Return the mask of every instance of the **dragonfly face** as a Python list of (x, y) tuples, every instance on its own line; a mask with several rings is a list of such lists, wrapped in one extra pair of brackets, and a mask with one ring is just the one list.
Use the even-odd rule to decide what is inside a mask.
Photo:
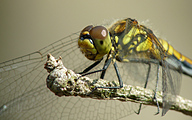
[(109, 34), (108, 30), (105, 27), (101, 26), (96, 26), (94, 27), (91, 25), (86, 27), (81, 31), (80, 36), (78, 42), (79, 47), (82, 53), (85, 54), (85, 58), (86, 57), (90, 60), (98, 60), (102, 59), (103, 56), (109, 53), (110, 50), (112, 45)]

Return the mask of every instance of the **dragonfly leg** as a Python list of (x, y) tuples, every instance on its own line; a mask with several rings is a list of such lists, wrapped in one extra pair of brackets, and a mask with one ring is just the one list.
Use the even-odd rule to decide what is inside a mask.
[(78, 74), (82, 74), (86, 73), (99, 64), (102, 60), (103, 59), (100, 60), (95, 62), (91, 65), (85, 69), (84, 68), (83, 72), (78, 73)]
[[(119, 81), (119, 86), (114, 87), (110, 87), (102, 86), (96, 87), (87, 95), (89, 95), (95, 90), (98, 88), (111, 89), (118, 89), (123, 87), (123, 82), (120, 76), (120, 75), (117, 64), (116, 65), (115, 59), (113, 63), (118, 79)], [(107, 69), (111, 62), (111, 58), (107, 61), (106, 62), (103, 68), (104, 69), (98, 70), (99, 71), (105, 71)], [(105, 73), (106, 72), (102, 72), (103, 74), (104, 75), (100, 77), (104, 77)], [(94, 71), (94, 72), (98, 72), (96, 71)]]
[[(120, 76), (120, 75), (117, 64), (116, 63), (115, 61), (113, 64), (118, 78), (120, 86), (113, 87), (109, 87), (103, 86), (96, 87), (87, 95), (89, 95), (93, 92), (98, 88), (111, 89), (118, 89), (123, 87), (123, 82)], [(111, 62), (111, 58), (106, 61), (104, 66), (103, 69), (91, 72), (87, 73), (86, 72), (86, 76), (88, 74), (90, 74), (102, 71), (101, 78), (104, 77), (106, 69), (107, 69)]]
[[(105, 64), (104, 66), (103, 69), (106, 68), (105, 70), (103, 70), (100, 77), (100, 79), (104, 79), (105, 73), (109, 65), (109, 63), (107, 63), (108, 62), (108, 59), (106, 59)], [(107, 65), (108, 65), (108, 66)], [(106, 68), (107, 67), (107, 68)]]
[[(111, 58), (107, 59), (105, 63), (103, 68), (99, 70), (94, 71), (86, 73), (83, 73), (82, 71), (82, 75), (80, 77), (84, 76), (95, 73), (99, 72), (104, 71), (108, 68), (111, 62)], [(91, 66), (94, 66), (92, 65), (97, 64), (95, 66), (101, 62), (97, 63), (95, 61), (95, 63), (90, 66), (84, 70), (85, 72), (86, 69), (91, 68)], [(89, 71), (91, 69), (88, 70)]]
[(100, 79), (104, 79), (104, 78), (106, 71), (107, 70), (103, 70), (101, 74)]
[(156, 98), (156, 94), (158, 90), (158, 86), (159, 76), (159, 68), (160, 70), (159, 66), (160, 66), (158, 63), (157, 70), (157, 74), (156, 85), (155, 89), (154, 100), (156, 101), (157, 109), (157, 113), (156, 111), (155, 115), (159, 114), (160, 109), (159, 108), (159, 104)]
[[(119, 81), (119, 86), (113, 87), (100, 86), (95, 88), (94, 90), (98, 88), (112, 89), (118, 89), (123, 87), (123, 82), (120, 76), (120, 75), (117, 64), (116, 65), (115, 59), (113, 63), (118, 79)], [(101, 77), (101, 78), (104, 77), (106, 69), (107, 69), (111, 62), (111, 58), (107, 61), (106, 62), (104, 66), (103, 69), (100, 69), (103, 71), (105, 72), (102, 72)], [(102, 77), (102, 75), (103, 75), (103, 76)]]
[(122, 88), (123, 86), (123, 82), (120, 75), (116, 62), (115, 63), (115, 60), (113, 64), (115, 69), (119, 82), (119, 86), (120, 84), (119, 88)]
[[(144, 87), (145, 89), (147, 87), (148, 79), (149, 81), (149, 76), (151, 69), (151, 64), (149, 63), (145, 63), (149, 65), (147, 74), (146, 81)], [(136, 114), (140, 114), (141, 108), (142, 107), (142, 103), (141, 102), (139, 108), (137, 112), (135, 112)]]

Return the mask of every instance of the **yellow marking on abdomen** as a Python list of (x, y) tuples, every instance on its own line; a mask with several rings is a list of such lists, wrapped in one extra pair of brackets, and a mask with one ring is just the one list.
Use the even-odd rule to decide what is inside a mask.
[(180, 53), (176, 50), (166, 41), (162, 39), (159, 39), (165, 50), (167, 51), (168, 55), (172, 55), (176, 57), (179, 61), (184, 62), (185, 61), (189, 63), (190, 64), (192, 64), (192, 60), (185, 56)]

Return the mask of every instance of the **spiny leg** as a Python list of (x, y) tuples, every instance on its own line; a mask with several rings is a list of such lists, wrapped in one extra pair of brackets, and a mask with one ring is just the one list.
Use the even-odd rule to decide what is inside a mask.
[(159, 68), (160, 65), (158, 63), (157, 70), (157, 74), (156, 85), (155, 89), (154, 100), (156, 100), (157, 110), (156, 114), (155, 115), (159, 114), (159, 110), (160, 112), (159, 108), (159, 104), (156, 97), (156, 94), (158, 90), (158, 86), (159, 76), (159, 72), (160, 66)]
[(96, 66), (102, 61), (102, 59), (100, 60), (95, 62), (91, 65), (85, 69), (84, 68), (83, 72), (78, 73), (80, 74), (83, 74), (89, 71)]
[[(109, 66), (108, 64), (107, 69), (106, 67), (104, 64), (103, 70), (105, 67), (106, 69), (104, 70), (102, 72), (100, 78), (100, 79), (104, 79), (105, 74), (108, 67)], [(107, 64), (108, 60), (107, 58), (105, 61), (105, 64)], [(109, 62), (109, 64), (110, 64), (110, 63)]]
[[(146, 63), (149, 65), (147, 74), (146, 81), (144, 87), (145, 89), (147, 87), (148, 79), (149, 81), (149, 76), (151, 69), (151, 64), (150, 63)], [(141, 109), (142, 105), (142, 104), (141, 102), (138, 110), (139, 111), (134, 113), (139, 114), (140, 114)]]
[[(118, 69), (118, 67), (115, 61), (115, 59), (113, 59), (113, 66), (114, 66), (116, 73), (116, 75), (117, 75), (119, 82), (119, 86), (116, 86), (116, 87), (106, 87), (106, 86), (99, 86), (99, 87), (95, 87), (95, 89), (94, 90), (98, 88), (105, 88), (105, 89), (118, 89), (123, 87), (123, 82), (121, 78), (121, 77)], [(106, 70), (108, 67), (110, 63), (107, 61), (102, 70)], [(111, 62), (111, 58), (110, 58), (110, 62)], [(104, 72), (105, 73), (105, 72)], [(104, 74), (105, 75), (105, 74)], [(104, 77), (104, 76), (103, 76)]]
[[(118, 79), (119, 81), (119, 86), (111, 87), (102, 86), (96, 87), (92, 90), (93, 91), (88, 94), (89, 95), (95, 90), (98, 88), (111, 89), (118, 89), (123, 87), (123, 82), (120, 76), (120, 75), (117, 64), (116, 65), (115, 59), (113, 63)], [(103, 71), (107, 69), (111, 62), (111, 58), (109, 58), (108, 61), (107, 60), (103, 68), (103, 69), (97, 71), (93, 71), (95, 72), (93, 73)], [(90, 74), (92, 73), (94, 72), (90, 72)]]
[(104, 79), (104, 78), (106, 71), (107, 70), (103, 70), (101, 74), (100, 79)]
[(115, 61), (114, 62), (113, 64), (115, 69), (119, 82), (119, 86), (120, 84), (119, 88), (122, 88), (123, 86), (123, 81), (122, 80), (119, 72), (118, 67)]
[[(99, 72), (104, 71), (108, 68), (111, 62), (111, 59), (113, 58), (108, 58), (110, 59), (107, 59), (102, 69), (90, 72), (86, 73), (83, 73), (80, 77), (84, 76), (95, 73)], [(87, 70), (89, 68), (88, 66)], [(91, 64), (91, 66), (92, 66), (92, 65)], [(85, 70), (84, 69), (84, 71), (85, 71)]]
[[(157, 66), (157, 75), (156, 82), (155, 91), (154, 98), (153, 98), (156, 102), (157, 107), (157, 111), (155, 115), (159, 114), (159, 110), (160, 112), (159, 108), (159, 104), (156, 98), (156, 94), (158, 90), (158, 86), (159, 74), (159, 68), (160, 70), (159, 66), (161, 66), (157, 63), (156, 62)], [(146, 81), (144, 87), (145, 89), (147, 86), (149, 75), (151, 68), (151, 64), (149, 63), (148, 73), (147, 76)], [(135, 113), (138, 114), (139, 114), (142, 106), (141, 102), (139, 108), (138, 112)]]

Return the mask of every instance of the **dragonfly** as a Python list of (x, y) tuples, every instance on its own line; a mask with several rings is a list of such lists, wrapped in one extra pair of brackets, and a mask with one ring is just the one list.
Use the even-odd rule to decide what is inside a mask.
[[(86, 27), (81, 31), (74, 33), (51, 44), (33, 53), (0, 63), (0, 119), (119, 119), (129, 115), (138, 110), (138, 114), (141, 108), (141, 104), (136, 104), (129, 102), (112, 101), (108, 100), (104, 101), (86, 98), (74, 97), (57, 97), (46, 88), (46, 79), (47, 73), (43, 68), (47, 57), (47, 53), (51, 53), (55, 57), (62, 56), (62, 61), (66, 67), (84, 75), (94, 78), (103, 78), (109, 80), (118, 79), (120, 84), (119, 88), (108, 88), (111, 89), (119, 89), (123, 87), (123, 83), (137, 85), (154, 90), (154, 92), (163, 91), (163, 100), (164, 102), (162, 115), (166, 114), (171, 104), (174, 104), (175, 96), (179, 94), (181, 82), (181, 73), (192, 76), (192, 61), (188, 58), (178, 52), (169, 44), (164, 40), (156, 37), (150, 29), (142, 25), (139, 25), (135, 19), (127, 18), (116, 22), (107, 28), (103, 26), (94, 26), (90, 25)], [(101, 88), (107, 88), (109, 87), (101, 86)]]
[[(188, 75), (192, 77), (192, 60), (186, 57), (177, 51), (169, 44), (163, 39), (159, 39), (155, 36), (151, 30), (144, 26), (138, 24), (137, 20), (129, 18), (127, 19), (121, 20), (112, 25), (109, 29), (102, 26), (95, 26), (91, 25), (86, 27), (81, 31), (80, 36), (78, 42), (80, 49), (87, 59), (97, 61), (91, 65), (87, 68), (81, 73), (85, 75), (94, 73), (98, 72), (102, 72), (100, 78), (103, 79), (106, 71), (111, 62), (112, 62), (119, 81), (119, 86), (115, 87), (100, 86), (94, 89), (100, 88), (117, 89), (123, 87), (123, 81), (119, 72), (118, 67), (116, 61), (126, 63), (130, 62), (137, 63), (143, 63), (148, 65), (148, 68), (145, 83), (143, 87), (146, 88), (149, 80), (151, 69), (151, 64), (155, 64), (157, 66), (155, 92), (154, 99), (156, 99), (156, 93), (158, 88), (159, 74), (159, 67), (162, 66), (162, 82), (163, 102), (163, 106), (162, 116), (166, 114), (170, 107), (176, 99), (176, 97), (179, 93), (180, 85), (181, 78), (180, 80), (179, 73), (183, 73)], [(105, 63), (102, 69), (87, 73), (90, 70), (102, 61), (104, 55), (108, 54)], [(156, 114), (160, 113), (159, 112), (159, 105), (157, 101), (157, 107), (158, 109)], [(139, 109), (138, 114), (140, 113), (141, 105)], [(175, 72), (171, 73), (169, 69)], [(178, 76), (175, 78), (173, 77)]]

